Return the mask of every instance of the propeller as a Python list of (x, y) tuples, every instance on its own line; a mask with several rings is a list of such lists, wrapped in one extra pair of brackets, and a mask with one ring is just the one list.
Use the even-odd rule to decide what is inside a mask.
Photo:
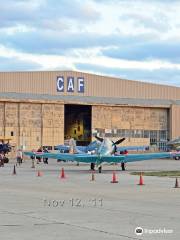
[(100, 137), (99, 137), (96, 135), (95, 137), (98, 141), (103, 142), (104, 139)]
[(117, 145), (123, 142), (126, 138), (122, 138), (120, 139), (115, 142), (112, 142), (116, 145)]
[[(117, 145), (123, 142), (126, 138), (122, 138), (120, 139), (115, 142), (112, 141), (114, 145)], [(96, 134), (95, 138), (101, 142), (103, 142), (104, 139), (100, 137), (99, 138)]]
[(117, 142), (112, 141), (112, 142), (114, 146), (114, 152), (118, 151), (117, 150), (117, 145), (121, 143), (126, 139), (124, 138), (122, 138), (116, 141)]

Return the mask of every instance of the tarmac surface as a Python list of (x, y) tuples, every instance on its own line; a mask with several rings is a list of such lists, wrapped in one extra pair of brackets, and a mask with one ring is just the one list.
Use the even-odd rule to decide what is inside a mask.
[[(137, 185), (139, 181), (139, 176), (130, 175), (130, 171), (180, 170), (180, 161), (170, 160), (156, 160), (128, 163), (126, 172), (122, 172), (119, 165), (104, 165), (102, 174), (95, 173), (95, 181), (91, 181), (92, 176), (88, 165), (81, 163), (79, 167), (74, 163), (58, 163), (54, 160), (49, 160), (49, 166), (42, 163), (36, 165), (35, 169), (31, 168), (31, 161), (27, 160), (20, 166), (16, 167), (16, 175), (12, 175), (14, 162), (12, 161), (8, 164), (6, 164), (4, 168), (0, 168), (0, 239), (5, 240), (55, 240), (59, 239), (66, 240), (87, 240), (98, 239), (96, 240), (120, 239), (124, 240), (129, 239), (180, 239), (180, 188), (174, 188), (175, 182), (175, 178), (163, 177), (143, 177), (145, 185), (141, 186)], [(119, 182), (115, 184), (111, 183), (113, 170), (116, 170), (116, 176)], [(142, 235), (137, 235), (135, 232), (136, 227), (141, 227), (144, 231)], [(66, 178), (61, 180), (60, 176), (62, 167), (64, 167)], [(43, 176), (37, 177), (37, 170), (40, 170)]]

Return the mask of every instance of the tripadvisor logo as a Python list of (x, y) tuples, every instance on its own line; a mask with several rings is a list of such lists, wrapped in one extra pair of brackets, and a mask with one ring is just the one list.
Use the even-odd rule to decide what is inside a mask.
[(168, 234), (172, 233), (171, 234), (173, 233), (173, 229), (160, 228), (156, 229), (150, 229), (144, 228), (144, 229), (140, 227), (136, 227), (135, 229), (135, 233), (136, 235), (149, 234)]
[(140, 227), (136, 227), (135, 232), (136, 235), (142, 235), (143, 233), (143, 229)]

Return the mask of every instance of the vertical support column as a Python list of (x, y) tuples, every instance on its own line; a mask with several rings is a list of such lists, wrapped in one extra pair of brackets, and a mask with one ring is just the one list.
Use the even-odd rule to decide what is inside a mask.
[(167, 128), (166, 135), (166, 139), (169, 140), (171, 139), (171, 108), (168, 108), (167, 111)]
[(92, 105), (90, 106), (91, 108), (90, 112), (91, 110), (91, 133), (90, 142), (92, 142), (93, 134), (92, 135), (93, 129), (92, 124), (93, 126), (92, 122), (92, 118), (93, 120), (92, 115)]
[(4, 101), (4, 106), (3, 119), (3, 137), (5, 137), (6, 133), (6, 117), (5, 112), (6, 108), (6, 104)]
[(41, 105), (41, 146), (43, 146), (43, 102)]
[(18, 133), (17, 131), (18, 137), (18, 147), (20, 147), (20, 103), (18, 103)]
[(53, 110), (52, 123), (52, 148), (55, 144), (55, 133), (54, 135), (55, 128), (54, 130), (55, 127), (54, 120), (55, 122), (54, 117), (54, 110), (55, 112), (54, 108), (54, 104), (53, 106)]

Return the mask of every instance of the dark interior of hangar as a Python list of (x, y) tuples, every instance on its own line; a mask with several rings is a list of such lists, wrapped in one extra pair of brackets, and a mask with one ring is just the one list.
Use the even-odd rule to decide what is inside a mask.
[(91, 117), (92, 107), (87, 105), (73, 105), (68, 104), (64, 106), (66, 107), (65, 108), (64, 115), (65, 113), (64, 120), (64, 132), (65, 140), (70, 138), (72, 137), (77, 141), (77, 145), (88, 145), (91, 141)]

